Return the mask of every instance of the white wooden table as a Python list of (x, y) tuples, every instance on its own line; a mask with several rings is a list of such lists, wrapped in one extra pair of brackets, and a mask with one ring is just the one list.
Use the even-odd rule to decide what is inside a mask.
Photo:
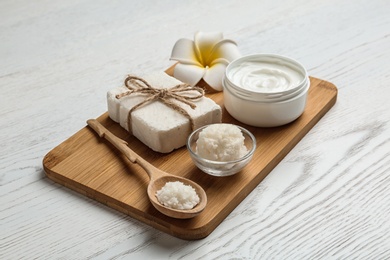
[[(2, 0), (0, 7), (0, 259), (156, 259), (390, 259), (390, 249), (390, 2), (386, 0), (283, 1), (279, 0), (249, 1), (50, 1)], [(97, 117), (106, 111), (106, 90), (120, 85), (125, 74), (163, 70), (173, 64), (169, 60), (171, 49), (178, 38), (192, 38), (196, 30), (224, 32), (225, 37), (236, 40), (243, 54), (267, 52), (290, 56), (304, 64), (310, 75), (332, 82), (339, 88), (338, 102), (268, 176), (207, 238), (195, 241), (181, 240), (159, 231), (49, 180), (42, 169), (43, 156), (84, 126), (87, 119)]]

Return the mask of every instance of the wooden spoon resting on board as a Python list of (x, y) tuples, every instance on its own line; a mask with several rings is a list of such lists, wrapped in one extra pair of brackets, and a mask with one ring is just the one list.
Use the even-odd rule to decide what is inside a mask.
[[(207, 197), (205, 192), (201, 186), (194, 182), (188, 179), (170, 174), (155, 167), (140, 156), (128, 147), (126, 142), (113, 134), (95, 119), (91, 119), (86, 122), (99, 136), (106, 139), (127, 157), (131, 162), (139, 164), (146, 172), (149, 176), (150, 180), (147, 190), (147, 194), (151, 202), (156, 209), (162, 213), (170, 217), (180, 219), (186, 219), (194, 217), (203, 211), (207, 203)], [(173, 209), (165, 206), (159, 202), (156, 196), (156, 192), (162, 188), (167, 182), (173, 182), (175, 181), (179, 181), (186, 185), (192, 186), (195, 190), (200, 200), (198, 204), (194, 208), (186, 210)]]

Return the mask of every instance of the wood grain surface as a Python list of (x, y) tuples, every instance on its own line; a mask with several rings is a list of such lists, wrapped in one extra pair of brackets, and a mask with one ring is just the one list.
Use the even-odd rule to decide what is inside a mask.
[[(143, 1), (99, 1), (83, 0), (51, 1), (1, 0), (0, 8), (0, 259), (390, 259), (390, 109), (390, 31), (389, 0), (308, 0), (286, 1), (277, 0)], [(128, 73), (148, 73), (164, 70), (174, 64), (169, 59), (173, 45), (180, 38), (192, 39), (197, 30), (208, 31), (222, 31), (226, 38), (234, 39), (243, 55), (264, 52), (285, 55), (300, 61), (311, 75), (332, 83), (338, 87), (337, 102), (284, 158), (206, 238), (192, 241), (179, 239), (46, 178), (42, 163), (43, 157), (55, 147), (85, 127), (86, 119), (99, 117), (107, 111), (106, 91), (122, 83)], [(156, 158), (152, 163), (163, 166), (165, 160)], [(74, 140), (75, 144), (82, 145), (83, 140)]]

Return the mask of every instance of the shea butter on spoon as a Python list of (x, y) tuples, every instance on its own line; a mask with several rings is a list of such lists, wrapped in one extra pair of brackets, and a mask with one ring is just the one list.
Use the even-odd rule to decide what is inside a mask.
[[(128, 147), (125, 141), (117, 137), (104, 127), (101, 123), (94, 119), (87, 120), (87, 124), (101, 137), (105, 139), (115, 146), (120, 151), (132, 162), (137, 164), (142, 167), (149, 176), (150, 180), (147, 190), (147, 194), (152, 204), (157, 210), (166, 215), (173, 218), (186, 219), (195, 217), (203, 211), (207, 203), (207, 197), (205, 192), (201, 186), (194, 182), (188, 179), (170, 174), (155, 167), (140, 156)], [(168, 207), (162, 204), (157, 198), (156, 194), (170, 182), (180, 182), (193, 188), (195, 193), (199, 196), (199, 201), (190, 208), (182, 209), (175, 207)]]
[(167, 182), (161, 189), (156, 192), (156, 196), (159, 202), (165, 206), (175, 209), (186, 210), (193, 208), (199, 203), (200, 199), (196, 191), (191, 185), (187, 185), (180, 181), (173, 182)]

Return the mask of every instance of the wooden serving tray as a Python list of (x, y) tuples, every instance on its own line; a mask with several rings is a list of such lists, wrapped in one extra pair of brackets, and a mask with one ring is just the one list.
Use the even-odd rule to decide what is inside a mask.
[(319, 120), (335, 103), (337, 98), (337, 89), (333, 84), (323, 80), (311, 77), (311, 85), (308, 95), (307, 106), (302, 116), (295, 121), (285, 126), (273, 128), (258, 128), (245, 125), (234, 120), (223, 107), (223, 93), (207, 94), (223, 108), (223, 122), (232, 123), (243, 126), (252, 132), (257, 139), (257, 147), (252, 160), (240, 173), (227, 177), (214, 177), (201, 172), (193, 163), (185, 147), (168, 154), (154, 152), (127, 132), (108, 117), (107, 113), (101, 115), (98, 119), (102, 124), (119, 137), (127, 141), (133, 150), (157, 167), (168, 172), (191, 179), (203, 187), (208, 197), (208, 203), (205, 210), (199, 215), (193, 219), (181, 220), (168, 217), (157, 211), (149, 201), (146, 192), (148, 181), (148, 176), (139, 166), (131, 163), (110, 144), (105, 140), (99, 137), (93, 130), (86, 126), (48, 153), (43, 160), (44, 169), (48, 177), (52, 180), (156, 228), (177, 237), (190, 240), (203, 238), (209, 235), (224, 219), (266, 176)]

